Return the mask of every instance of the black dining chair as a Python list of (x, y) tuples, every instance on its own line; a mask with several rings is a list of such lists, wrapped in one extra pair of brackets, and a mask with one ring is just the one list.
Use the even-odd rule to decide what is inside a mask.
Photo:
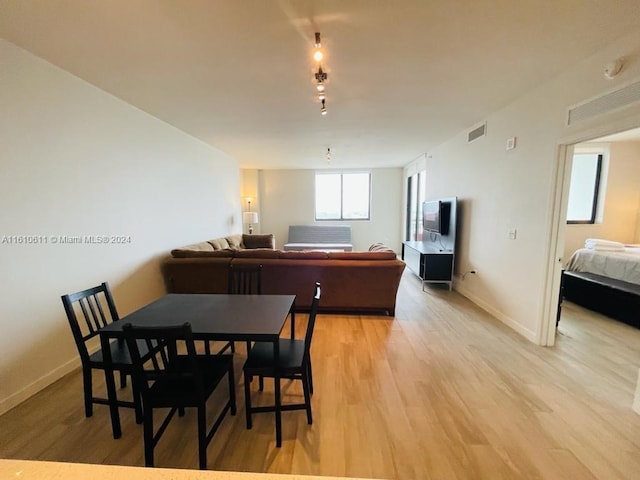
[[(199, 469), (207, 469), (207, 447), (227, 413), (236, 414), (236, 409), (233, 359), (233, 355), (197, 355), (191, 327), (188, 322), (180, 326), (170, 327), (135, 327), (130, 324), (123, 325), (123, 331), (133, 362), (133, 381), (142, 398), (145, 466), (154, 466), (154, 449), (176, 412), (183, 417), (186, 408), (193, 407), (197, 408), (197, 420), (199, 463)], [(207, 401), (225, 375), (228, 376), (229, 397), (217, 416), (211, 428), (207, 430)], [(154, 409), (168, 409), (168, 412), (158, 429), (154, 433), (153, 413)], [(149, 358), (143, 358), (139, 346), (141, 342), (145, 343), (150, 353)]]
[[(62, 295), (61, 298), (81, 360), (82, 368), (85, 412), (86, 417), (91, 417), (93, 413), (93, 404), (110, 404), (107, 398), (93, 397), (93, 383), (92, 374), (93, 370), (105, 370), (102, 348), (90, 354), (87, 344), (90, 340), (99, 335), (99, 330), (110, 323), (119, 321), (117, 310), (108, 283), (104, 282), (97, 286), (74, 293)], [(131, 357), (124, 341), (111, 341), (110, 350), (114, 371), (120, 371), (120, 387), (126, 387), (126, 377), (132, 373)], [(117, 400), (118, 406), (135, 408), (137, 423), (142, 422), (142, 415), (139, 397), (133, 385), (133, 401)]]
[[(252, 413), (265, 412), (276, 412), (276, 446), (281, 446), (280, 411), (304, 409), (306, 412), (308, 425), (312, 425), (311, 396), (313, 392), (313, 382), (310, 349), (321, 292), (320, 283), (316, 282), (304, 340), (287, 338), (280, 338), (278, 343), (279, 349), (279, 357), (275, 359), (273, 343), (267, 342), (256, 342), (248, 353), (248, 357), (243, 367), (244, 377), (246, 416), (247, 429), (252, 429)], [(277, 374), (281, 378), (301, 380), (303, 389), (304, 403), (281, 405), (279, 388), (276, 388), (276, 398), (275, 405), (252, 407), (250, 385), (254, 376), (258, 376), (260, 380), (259, 390), (263, 390), (263, 377), (272, 378)]]
[[(255, 294), (259, 295), (262, 294), (262, 282), (261, 278), (262, 268), (262, 264), (238, 264), (230, 263), (228, 273), (228, 294), (248, 295)], [(227, 343), (217, 352), (222, 353), (228, 349), (235, 354), (235, 345), (232, 341)], [(247, 351), (251, 348), (251, 343), (247, 341)], [(206, 345), (208, 348), (208, 341)]]

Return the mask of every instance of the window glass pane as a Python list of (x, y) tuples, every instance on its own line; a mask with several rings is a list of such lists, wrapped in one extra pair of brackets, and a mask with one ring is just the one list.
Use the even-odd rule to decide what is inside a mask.
[(357, 220), (370, 218), (370, 173), (316, 173), (316, 190), (315, 194), (316, 202), (316, 220)]
[(408, 207), (408, 236), (407, 240), (417, 240), (417, 219), (419, 214), (418, 211), (418, 175), (416, 174), (408, 178), (408, 187), (409, 191), (408, 200), (409, 204)]
[(369, 219), (369, 187), (370, 185), (368, 173), (355, 173), (351, 174), (343, 174), (343, 219)]
[(596, 184), (599, 174), (600, 154), (575, 154), (573, 160), (567, 214), (567, 221), (572, 222), (579, 222), (594, 223), (594, 218), (596, 195)]
[(341, 183), (340, 174), (316, 174), (316, 219), (324, 220), (327, 219), (340, 219), (341, 209)]

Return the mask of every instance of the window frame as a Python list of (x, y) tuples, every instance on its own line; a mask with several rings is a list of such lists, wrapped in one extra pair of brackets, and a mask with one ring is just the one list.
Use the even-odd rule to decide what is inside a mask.
[[(372, 193), (372, 176), (371, 171), (359, 170), (357, 171), (316, 171), (314, 175), (314, 220), (319, 222), (328, 221), (371, 221)], [(368, 177), (367, 218), (353, 218), (344, 216), (344, 175), (353, 175), (355, 174), (366, 174)], [(318, 210), (317, 199), (318, 195), (317, 186), (317, 177), (320, 175), (339, 175), (340, 179), (340, 217), (324, 218), (318, 218)]]
[[(591, 214), (589, 219), (585, 220), (570, 220), (568, 217), (565, 222), (569, 225), (576, 225), (595, 224), (596, 222), (599, 203), (600, 187), (602, 174), (603, 160), (604, 156), (602, 152), (575, 152), (574, 157), (578, 155), (597, 155), (596, 172), (594, 182), (593, 193), (591, 199)], [(573, 163), (572, 165), (572, 171), (573, 169)]]

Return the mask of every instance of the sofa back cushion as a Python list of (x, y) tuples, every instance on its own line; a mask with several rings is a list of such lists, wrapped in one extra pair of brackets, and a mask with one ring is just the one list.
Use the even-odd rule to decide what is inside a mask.
[(175, 253), (186, 252), (210, 252), (214, 250), (213, 246), (207, 242), (201, 242), (192, 244), (175, 249), (171, 251), (172, 256), (176, 257)]
[(207, 257), (228, 258), (232, 258), (236, 252), (230, 249), (210, 250), (211, 251), (197, 250), (175, 249), (171, 251), (172, 258), (203, 258)]
[(242, 243), (245, 249), (268, 249), (275, 250), (275, 239), (273, 234), (255, 235), (250, 235), (242, 234)]
[(325, 251), (316, 251), (312, 250), (304, 251), (295, 251), (281, 251), (279, 258), (288, 259), (300, 259), (305, 260), (314, 259), (329, 259), (329, 254)]
[(212, 239), (207, 241), (213, 248), (214, 250), (229, 249), (230, 247), (229, 243), (226, 238), (215, 238), (217, 239)]
[(393, 251), (387, 250), (389, 251), (380, 251), (358, 252), (329, 252), (329, 258), (336, 260), (367, 260), (371, 261), (380, 260), (396, 260), (396, 255)]
[(228, 242), (229, 246), (232, 250), (238, 250), (242, 248), (243, 248), (242, 243), (242, 234), (237, 234), (233, 235), (230, 235), (225, 237), (226, 241)]
[(280, 251), (267, 248), (255, 248), (251, 249), (245, 249), (239, 250), (235, 252), (235, 258), (256, 258), (260, 259), (265, 258), (275, 259), (279, 258)]

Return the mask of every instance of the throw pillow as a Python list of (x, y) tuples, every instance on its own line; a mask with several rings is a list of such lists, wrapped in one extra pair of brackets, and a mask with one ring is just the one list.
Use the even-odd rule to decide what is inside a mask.
[(271, 249), (275, 249), (275, 239), (273, 234), (255, 235), (250, 235), (242, 234), (242, 241), (244, 248), (248, 249), (265, 248)]

